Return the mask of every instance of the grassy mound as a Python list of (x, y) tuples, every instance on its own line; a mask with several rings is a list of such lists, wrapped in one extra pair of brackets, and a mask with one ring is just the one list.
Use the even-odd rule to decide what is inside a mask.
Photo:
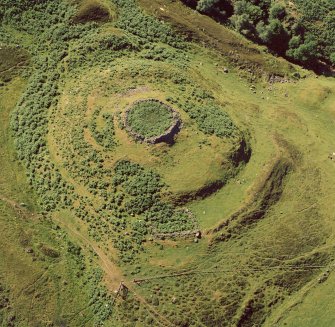
[[(95, 68), (91, 69), (90, 76), (80, 71), (75, 78), (69, 78), (63, 88), (60, 103), (56, 111), (54, 119), (50, 119), (50, 125), (55, 127), (49, 138), (50, 144), (54, 144), (51, 152), (59, 152), (61, 162), (68, 162), (66, 169), (71, 171), (73, 178), (78, 178), (78, 171), (85, 172), (86, 177), (82, 179), (83, 184), (94, 177), (87, 170), (87, 164), (81, 165), (78, 160), (79, 156), (85, 163), (93, 148), (97, 153), (107, 169), (112, 169), (115, 163), (123, 159), (138, 163), (157, 172), (168, 186), (169, 199), (189, 198), (187, 194), (199, 194), (198, 190), (208, 189), (209, 185), (225, 182), (236, 168), (229, 158), (239, 142), (240, 138), (218, 136), (209, 129), (203, 128), (198, 116), (211, 106), (212, 99), (202, 100), (197, 92), (203, 88), (194, 80), (183, 75), (178, 87), (173, 79), (178, 73), (178, 69), (169, 63), (154, 62), (147, 60), (136, 60), (123, 58), (118, 60), (113, 68), (101, 72)], [(178, 132), (178, 137), (173, 140), (173, 147), (167, 139), (157, 142), (149, 142), (155, 145), (148, 147), (146, 142), (132, 142), (129, 136), (130, 132), (124, 125), (128, 108), (132, 108), (132, 104), (143, 101), (143, 99), (156, 99), (163, 103), (171, 103), (171, 108), (178, 107), (178, 115), (177, 119), (183, 123), (183, 127)], [(224, 105), (221, 101), (215, 104), (215, 112), (224, 114)], [(114, 133), (110, 130), (113, 124), (103, 117), (115, 117)], [(73, 138), (69, 139), (65, 137), (64, 130), (73, 134)], [(77, 85), (81, 86), (74, 95), (73, 90)], [(200, 109), (196, 112), (189, 108), (196, 108), (197, 103)], [(122, 79), (122, 86), (117, 82)], [(171, 134), (175, 135), (175, 128)], [(100, 181), (105, 178), (100, 176)], [(177, 103), (175, 99), (181, 99)], [(74, 118), (69, 121), (68, 117)]]
[(109, 20), (110, 18), (110, 14), (109, 10), (105, 5), (98, 1), (92, 0), (85, 0), (87, 1), (82, 1), (80, 4), (77, 12), (73, 18), (73, 22), (77, 24), (80, 23), (80, 24), (94, 21), (97, 22), (105, 22)]
[(128, 127), (134, 132), (144, 137), (145, 138), (149, 138), (161, 135), (169, 129), (173, 123), (173, 112), (171, 108), (157, 100), (142, 100), (144, 101), (139, 101), (132, 105), (129, 109), (127, 115), (127, 123)]

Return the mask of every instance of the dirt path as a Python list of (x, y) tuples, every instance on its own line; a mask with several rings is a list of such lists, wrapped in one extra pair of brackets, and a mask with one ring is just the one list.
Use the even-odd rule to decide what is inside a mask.
[(0, 71), (0, 74), (8, 72), (15, 69), (16, 68), (23, 67), (29, 62), (26, 60), (22, 61), (21, 61), (16, 64), (17, 65), (11, 66), (11, 67), (4, 70)]
[[(100, 260), (101, 267), (104, 271), (108, 282), (107, 287), (112, 293), (120, 284), (122, 282), (136, 298), (147, 310), (154, 319), (159, 326), (175, 326), (168, 319), (161, 314), (139, 294), (137, 292), (138, 285), (132, 281), (126, 279), (123, 275), (120, 269), (112, 262), (98, 245), (87, 237), (83, 235), (78, 231), (69, 225), (58, 219), (54, 219), (59, 225), (64, 227), (68, 232), (73, 237), (81, 242), (85, 247), (89, 247), (96, 253)], [(6, 203), (10, 206), (16, 211), (25, 216), (36, 216), (17, 202), (4, 196), (0, 194), (0, 200)]]
[(105, 273), (108, 280), (108, 284), (107, 285), (110, 291), (114, 292), (122, 282), (128, 289), (136, 298), (148, 311), (155, 320), (160, 326), (174, 326), (167, 318), (162, 315), (150, 304), (140, 295), (134, 290), (138, 288), (138, 285), (132, 281), (126, 279), (116, 265), (112, 262), (110, 260), (101, 248), (94, 242), (80, 233), (79, 231), (59, 220), (60, 219), (55, 219), (60, 225), (66, 228), (66, 230), (82, 243), (86, 246), (88, 246), (96, 253), (100, 260), (101, 266)]
[(21, 204), (19, 204), (15, 201), (8, 198), (0, 194), (0, 200), (7, 203), (8, 204), (12, 207), (16, 209), (18, 208), (21, 209), (25, 209), (19, 205)]
[(10, 206), (16, 213), (22, 217), (26, 218), (30, 217), (29, 218), (35, 217), (35, 214), (31, 212), (19, 203), (1, 194), (0, 195), (0, 200)]

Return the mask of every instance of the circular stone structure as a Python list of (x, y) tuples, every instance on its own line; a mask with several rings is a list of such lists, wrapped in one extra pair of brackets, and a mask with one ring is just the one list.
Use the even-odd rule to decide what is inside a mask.
[(173, 143), (174, 137), (179, 131), (181, 126), (181, 122), (179, 114), (176, 111), (166, 104), (156, 99), (146, 99), (144, 100), (138, 100), (126, 109), (125, 114), (125, 127), (127, 131), (136, 141), (145, 142), (151, 144), (155, 144), (163, 142), (168, 143)]

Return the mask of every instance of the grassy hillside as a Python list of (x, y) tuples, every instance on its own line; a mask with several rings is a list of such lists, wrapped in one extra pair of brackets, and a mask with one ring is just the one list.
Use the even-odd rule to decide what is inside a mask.
[[(334, 154), (335, 84), (332, 78), (321, 77), (272, 55), (207, 17), (197, 13), (177, 2), (140, 0), (86, 1), (45, 0), (37, 2), (0, 0), (2, 25), (0, 55), (1, 59), (0, 113), (1, 117), (0, 144), (2, 173), (0, 179), (0, 227), (4, 232), (0, 244), (0, 323), (5, 326), (314, 326), (316, 321), (326, 326), (333, 322), (331, 290), (334, 264)], [(128, 110), (145, 100), (153, 99), (172, 108), (181, 123), (169, 142), (161, 141), (152, 143), (137, 139), (126, 124)], [(154, 115), (155, 106), (143, 107), (161, 126), (153, 126), (143, 113), (131, 123), (137, 131), (163, 133), (169, 126), (164, 115)], [(317, 298), (328, 313), (313, 305)]]

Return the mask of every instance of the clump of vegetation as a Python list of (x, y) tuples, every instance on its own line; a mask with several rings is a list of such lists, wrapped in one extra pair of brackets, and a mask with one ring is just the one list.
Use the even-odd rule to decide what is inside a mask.
[(145, 100), (143, 101), (139, 101), (135, 103), (128, 109), (126, 119), (127, 126), (134, 132), (144, 137), (145, 138), (149, 138), (160, 135), (167, 131), (169, 127), (173, 124), (173, 111), (168, 106), (164, 104), (159, 101), (153, 100)]
[[(142, 235), (143, 238), (147, 233), (166, 233), (186, 231), (195, 228), (195, 221), (190, 219), (190, 215), (170, 204), (163, 201), (161, 197), (162, 190), (165, 185), (157, 174), (151, 170), (145, 169), (138, 165), (127, 161), (119, 161), (115, 167), (115, 173), (112, 180), (113, 185), (122, 195), (125, 210), (132, 216), (136, 216), (143, 215), (144, 223), (138, 222), (133, 226), (138, 236)], [(144, 240), (138, 239), (141, 243)]]
[(144, 43), (155, 42), (162, 42), (167, 44), (173, 47), (182, 49), (188, 46), (184, 41), (183, 37), (177, 35), (169, 25), (161, 23), (153, 17), (143, 13), (143, 12), (136, 4), (135, 0), (115, 0), (114, 2), (120, 10), (117, 26), (133, 34), (142, 38)]
[(206, 104), (200, 107), (201, 106), (186, 105), (185, 111), (190, 115), (190, 117), (196, 121), (200, 130), (209, 135), (215, 135), (222, 138), (229, 137), (233, 137), (239, 134), (237, 128), (227, 113), (226, 113), (216, 106), (211, 104)]
[(88, 276), (87, 281), (89, 289), (90, 300), (89, 305), (91, 307), (94, 314), (94, 326), (103, 326), (104, 321), (108, 319), (112, 313), (113, 308), (111, 304), (113, 301), (113, 297), (105, 286), (101, 283), (103, 278), (103, 273), (101, 269), (97, 268), (92, 270)]
[(90, 124), (90, 128), (92, 135), (98, 144), (104, 147), (109, 150), (114, 148), (117, 144), (117, 142), (115, 139), (114, 116), (113, 114), (104, 113), (101, 118), (102, 122), (101, 123), (102, 126), (98, 126), (97, 120), (101, 111), (101, 106), (99, 109), (94, 112), (91, 123)]
[(158, 61), (164, 61), (182, 64), (182, 62), (186, 59), (187, 61), (187, 57), (185, 57), (185, 53), (178, 49), (175, 49), (166, 45), (162, 45), (160, 44), (158, 45), (146, 45), (144, 49), (141, 54), (142, 57), (148, 59)]

